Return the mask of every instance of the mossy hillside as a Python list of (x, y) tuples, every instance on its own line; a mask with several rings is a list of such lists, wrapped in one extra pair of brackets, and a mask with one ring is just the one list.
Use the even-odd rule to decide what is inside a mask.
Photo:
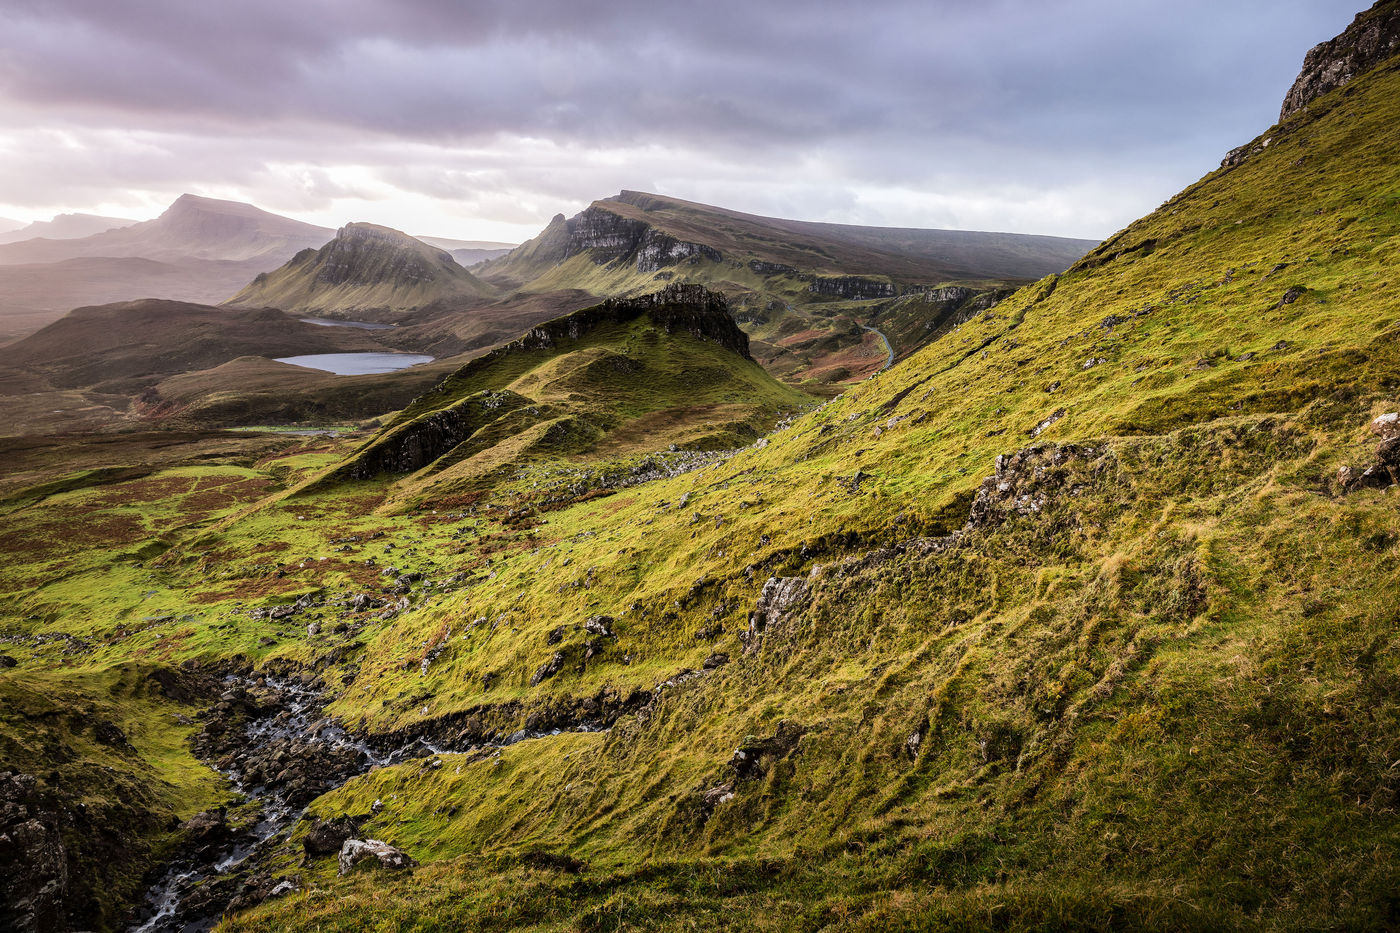
[[(1041, 282), (757, 448), (712, 468), (549, 515), (551, 546), (497, 557), (492, 578), (439, 606), (401, 617), (374, 642), (341, 711), (375, 728), (515, 696), (585, 695), (690, 665), (716, 647), (736, 660), (682, 687), (643, 721), (617, 727), (584, 771), (558, 770), (554, 801), (582, 780), (600, 791), (565, 830), (545, 803), (477, 839), (493, 850), (523, 841), (630, 865), (681, 851), (716, 865), (763, 848), (832, 866), (831, 887), (816, 879), (799, 889), (802, 903), (839, 899), (848, 864), (907, 896), (902, 907), (848, 905), (847, 926), (877, 917), (930, 921), (949, 901), (996, 918), (1006, 903), (1059, 905), (1080, 922), (1155, 923), (1192, 916), (1192, 926), (1385, 924), (1394, 832), (1392, 771), (1400, 738), (1383, 696), (1396, 675), (1393, 504), (1379, 491), (1337, 496), (1335, 469), (1373, 456), (1366, 423), (1395, 404), (1397, 303), (1386, 272), (1396, 244), (1394, 125), (1400, 78), (1392, 64), (1317, 102), (1265, 151), (1192, 187), (1065, 276)], [(839, 571), (830, 565), (846, 553), (961, 526), (974, 488), (997, 454), (1030, 444), (1090, 442), (1098, 453), (1031, 516), (1013, 519), (949, 552), (903, 554)], [(728, 757), (747, 735), (772, 735), (782, 718), (809, 728), (798, 748), (697, 826), (696, 791), (725, 781)], [(747, 657), (736, 637), (767, 573), (806, 573), (820, 561), (811, 606)], [(542, 636), (593, 614), (616, 614), (618, 639), (601, 661), (530, 687), (520, 679), (552, 651)], [(449, 624), (508, 616), (490, 641), (478, 625), (421, 676), (401, 657)], [(399, 889), (401, 917), (433, 916), (435, 892)], [(315, 900), (267, 907), (262, 922), (293, 923), (317, 910)], [(650, 925), (685, 925), (684, 898), (651, 905)], [(351, 880), (335, 887), (348, 920), (370, 888)], [(509, 671), (496, 697), (479, 685), (493, 664)], [(491, 825), (492, 799), (466, 795), (480, 825)], [(436, 814), (414, 811), (410, 839), (425, 839)]]
[[(170, 855), (172, 824), (227, 800), (225, 781), (194, 758), (185, 744), (195, 727), (196, 707), (165, 697), (149, 665), (90, 666), (79, 676), (64, 670), (13, 669), (0, 671), (0, 770), (35, 774), (37, 795), (73, 817), (58, 824), (70, 876), (69, 920), (76, 928), (120, 929), (126, 903), (138, 898), (143, 888), (143, 876)], [(30, 814), (47, 820), (48, 811)]]
[(624, 311), (619, 318), (603, 307), (582, 311), (546, 325), (523, 339), (467, 364), (398, 415), (381, 434), (365, 442), (357, 453), (310, 489), (341, 478), (417, 471), (397, 482), (392, 501), (440, 498), (482, 487), (533, 461), (578, 458), (602, 449), (615, 456), (673, 447), (708, 449), (732, 447), (753, 441), (784, 414), (811, 404), (810, 398), (776, 381), (746, 356), (709, 338), (678, 329), (670, 333), (653, 318)]

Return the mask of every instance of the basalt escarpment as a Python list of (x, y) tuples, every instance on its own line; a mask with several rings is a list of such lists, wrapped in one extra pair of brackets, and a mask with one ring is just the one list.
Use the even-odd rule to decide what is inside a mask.
[(1368, 10), (1358, 14), (1352, 23), (1342, 34), (1311, 49), (1305, 58), (1302, 70), (1285, 97), (1280, 114), (1280, 123), (1303, 109), (1313, 100), (1348, 83), (1356, 77), (1400, 51), (1400, 4), (1393, 0), (1380, 0)]

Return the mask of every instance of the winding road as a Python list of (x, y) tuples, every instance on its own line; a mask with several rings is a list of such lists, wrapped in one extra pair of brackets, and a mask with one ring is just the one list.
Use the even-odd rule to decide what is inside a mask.
[(881, 331), (873, 327), (863, 324), (859, 325), (865, 330), (876, 334), (884, 344), (887, 352), (886, 360), (878, 371), (882, 371), (889, 368), (894, 361), (894, 351), (891, 343), (886, 335)]

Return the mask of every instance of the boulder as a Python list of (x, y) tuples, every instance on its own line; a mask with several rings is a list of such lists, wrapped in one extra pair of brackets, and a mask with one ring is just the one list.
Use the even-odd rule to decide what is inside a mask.
[(372, 839), (347, 839), (343, 844), (339, 854), (339, 875), (345, 875), (361, 867), (378, 867), (393, 870), (406, 870), (417, 866), (417, 862), (400, 849), (381, 841)]
[(339, 853), (345, 844), (356, 832), (356, 825), (347, 816), (331, 820), (315, 820), (303, 840), (303, 849), (307, 857), (321, 857)]
[(1384, 441), (1400, 436), (1400, 413), (1393, 412), (1380, 415), (1370, 423), (1370, 430)]

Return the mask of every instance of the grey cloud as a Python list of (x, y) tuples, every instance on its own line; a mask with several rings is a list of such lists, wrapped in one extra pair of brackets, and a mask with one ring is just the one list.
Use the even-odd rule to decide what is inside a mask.
[[(860, 209), (849, 195), (821, 195), (823, 186), (1009, 191), (1057, 186), (1067, 191), (1095, 177), (1118, 190), (1134, 177), (1143, 185), (1180, 184), (1201, 174), (1221, 152), (1267, 125), (1306, 48), (1342, 29), (1361, 0), (1185, 0), (1163, 5), (1101, 0), (764, 0), (718, 0), (702, 5), (635, 0), (241, 0), (234, 4), (179, 0), (0, 0), (0, 111), (11, 128), (70, 126), (81, 135), (149, 133), (146, 152), (138, 144), (109, 153), (47, 152), (26, 167), (4, 158), (0, 166), (23, 177), (0, 185), (0, 202), (40, 196), (35, 180), (67, 173), (71, 192), (120, 185), (155, 190), (188, 181), (265, 190), (282, 163), (300, 166), (278, 185), (301, 205), (375, 196), (304, 166), (361, 165), (404, 191), (500, 208), (503, 195), (579, 201), (609, 193), (584, 187), (620, 178), (630, 187), (671, 184), (676, 191), (748, 191), (752, 203), (774, 204), (806, 217)], [(520, 139), (550, 139), (558, 148), (538, 151), (539, 164), (502, 164), (479, 171), (452, 163), (459, 153), (502, 148), (518, 157)], [(669, 169), (647, 147), (687, 155)], [(642, 153), (591, 165), (589, 153)]]

